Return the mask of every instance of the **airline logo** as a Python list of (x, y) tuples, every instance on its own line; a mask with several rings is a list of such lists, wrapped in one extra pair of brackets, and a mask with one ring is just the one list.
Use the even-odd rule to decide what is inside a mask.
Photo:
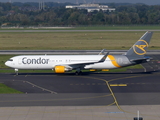
[(138, 55), (142, 55), (146, 54), (146, 48), (148, 47), (148, 43), (144, 40), (139, 40), (133, 47), (134, 52)]
[(22, 59), (22, 63), (25, 64), (48, 64), (49, 60), (50, 59), (46, 59), (39, 57), (41, 58), (36, 59), (32, 59), (25, 57), (23, 58)]

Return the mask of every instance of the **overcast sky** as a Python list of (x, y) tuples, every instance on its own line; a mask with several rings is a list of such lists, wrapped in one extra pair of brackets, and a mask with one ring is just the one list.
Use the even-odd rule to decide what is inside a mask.
[[(88, 3), (91, 2), (100, 2), (98, 3), (103, 2), (107, 3), (111, 2), (120, 3), (124, 2), (129, 3), (143, 3), (151, 5), (154, 5), (159, 4), (160, 6), (160, 0), (44, 0), (44, 1), (49, 2), (69, 2), (76, 3), (76, 1), (80, 2), (78, 3), (83, 3), (85, 1)], [(37, 2), (40, 0), (11, 0), (13, 2)], [(0, 2), (6, 2), (11, 1), (9, 0), (0, 0)]]

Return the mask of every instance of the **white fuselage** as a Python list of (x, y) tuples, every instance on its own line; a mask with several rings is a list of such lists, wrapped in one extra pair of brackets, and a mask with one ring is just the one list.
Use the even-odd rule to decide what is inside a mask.
[[(17, 69), (54, 69), (55, 66), (65, 66), (66, 68), (68, 67), (72, 69), (74, 69), (80, 67), (84, 69), (112, 69), (120, 67), (123, 67), (119, 65), (118, 66), (117, 60), (111, 55), (107, 56), (107, 57), (104, 62), (97, 62), (104, 56), (102, 55), (25, 55), (21, 56), (16, 56), (7, 61), (5, 64), (10, 67)], [(126, 60), (125, 66), (129, 65), (130, 63), (130, 62)]]

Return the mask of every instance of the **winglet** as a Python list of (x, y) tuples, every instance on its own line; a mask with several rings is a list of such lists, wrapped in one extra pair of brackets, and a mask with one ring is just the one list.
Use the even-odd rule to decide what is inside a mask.
[(104, 62), (107, 57), (109, 54), (109, 52), (108, 52), (101, 58), (102, 59), (97, 62)]
[(97, 55), (104, 55), (104, 53), (106, 49), (105, 49), (101, 50), (101, 52)]

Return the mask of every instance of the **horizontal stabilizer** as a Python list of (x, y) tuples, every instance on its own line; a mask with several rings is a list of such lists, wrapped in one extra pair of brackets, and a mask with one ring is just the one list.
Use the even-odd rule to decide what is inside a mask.
[(129, 61), (134, 62), (145, 61), (149, 61), (153, 58), (147, 57), (144, 58), (132, 59)]

